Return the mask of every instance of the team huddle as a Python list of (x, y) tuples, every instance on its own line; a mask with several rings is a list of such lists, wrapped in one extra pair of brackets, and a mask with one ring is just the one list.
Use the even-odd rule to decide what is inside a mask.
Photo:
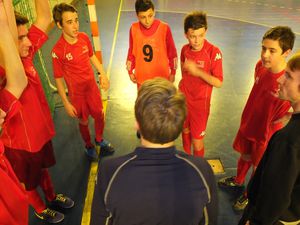
[[(205, 154), (204, 140), (210, 109), (213, 87), (220, 88), (223, 82), (222, 51), (206, 39), (208, 27), (206, 12), (194, 11), (184, 17), (184, 34), (188, 42), (181, 48), (180, 63), (182, 77), (177, 88), (173, 85), (177, 67), (177, 52), (169, 24), (155, 18), (154, 6), (151, 0), (136, 0), (135, 8), (138, 21), (131, 25), (129, 33), (129, 46), (126, 65), (130, 80), (137, 85), (138, 92), (134, 110), (137, 124), (137, 135), (140, 139), (141, 145), (128, 155), (100, 161), (92, 208), (91, 224), (159, 224), (170, 225), (199, 224), (218, 224), (218, 207), (217, 184), (221, 188), (232, 189), (244, 187), (247, 174), (252, 166), (251, 178), (246, 190), (233, 204), (233, 209), (244, 212), (238, 224), (265, 225), (300, 225), (300, 55), (296, 54), (286, 62), (294, 46), (295, 34), (288, 26), (277, 26), (267, 30), (262, 39), (261, 57), (255, 66), (254, 83), (243, 111), (240, 126), (233, 143), (233, 149), (240, 153), (236, 176), (225, 177), (216, 182), (211, 167), (204, 158)], [(0, 224), (10, 224), (23, 225), (28, 224), (28, 206), (32, 206), (36, 217), (48, 223), (58, 223), (64, 220), (64, 215), (60, 210), (67, 210), (76, 205), (71, 198), (55, 191), (48, 169), (56, 164), (52, 140), (55, 135), (54, 124), (41, 82), (33, 61), (35, 55), (48, 39), (47, 32), (52, 19), (48, 0), (35, 0), (36, 21), (27, 29), (28, 19), (14, 10), (11, 0), (0, 0), (0, 25), (3, 32), (0, 36), (0, 74), (1, 78), (0, 101), (0, 121), (2, 125), (0, 140)], [(103, 66), (95, 54), (88, 35), (79, 31), (78, 13), (74, 6), (62, 2), (52, 8), (53, 22), (62, 33), (51, 52), (54, 78), (67, 115), (78, 121), (79, 131), (84, 144), (84, 151), (89, 160), (98, 162), (101, 152), (112, 154), (115, 150), (111, 143), (103, 138), (104, 124), (104, 113), (97, 78), (102, 89), (108, 90), (110, 85)], [(93, 117), (95, 138), (91, 138), (89, 127), (89, 116)], [(181, 134), (183, 151), (177, 151), (174, 142)], [(46, 202), (41, 198), (38, 187), (44, 192)], [(97, 71), (98, 77), (93, 73)]]

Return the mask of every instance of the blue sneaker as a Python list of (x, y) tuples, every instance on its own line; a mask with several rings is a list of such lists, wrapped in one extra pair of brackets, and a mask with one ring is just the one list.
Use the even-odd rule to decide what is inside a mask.
[(61, 213), (57, 211), (47, 208), (40, 213), (34, 212), (37, 218), (44, 221), (48, 223), (52, 223), (54, 224), (62, 222), (64, 219), (64, 214)]
[(86, 147), (85, 152), (88, 158), (92, 161), (98, 161), (98, 155), (94, 147)]
[(111, 144), (111, 143), (104, 139), (101, 140), (103, 141), (99, 142), (95, 140), (96, 146), (96, 147), (100, 148), (100, 153), (105, 155), (114, 153), (115, 149), (114, 148)]
[(68, 209), (73, 207), (74, 205), (74, 201), (70, 198), (62, 194), (56, 194), (56, 195), (55, 199), (50, 202), (51, 206), (60, 207), (58, 208), (64, 209)]

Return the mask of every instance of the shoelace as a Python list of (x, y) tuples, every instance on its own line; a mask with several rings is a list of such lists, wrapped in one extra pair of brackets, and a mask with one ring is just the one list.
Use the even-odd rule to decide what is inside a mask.
[(66, 199), (63, 195), (59, 194), (56, 196), (56, 200), (64, 203), (66, 202)]
[(52, 217), (55, 217), (56, 213), (56, 212), (48, 208), (45, 210), (45, 214), (46, 214)]

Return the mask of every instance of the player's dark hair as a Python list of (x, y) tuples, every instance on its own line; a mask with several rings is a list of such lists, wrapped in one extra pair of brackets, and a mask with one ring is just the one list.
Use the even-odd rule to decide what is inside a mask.
[(135, 5), (135, 10), (137, 15), (140, 12), (144, 12), (150, 9), (153, 9), (154, 11), (154, 5), (151, 0), (136, 0)]
[(27, 17), (16, 11), (15, 12), (16, 25), (18, 26), (23, 25), (26, 25), (29, 21)]
[(295, 38), (295, 34), (293, 32), (290, 27), (286, 26), (277, 26), (268, 30), (264, 35), (262, 40), (269, 39), (274, 40), (278, 40), (279, 42), (279, 46), (281, 47), (282, 51), (282, 53), (285, 53), (288, 49), (292, 50), (294, 45)]
[(195, 11), (190, 13), (185, 17), (184, 22), (184, 32), (187, 33), (189, 28), (190, 29), (196, 30), (202, 28), (208, 29), (207, 28), (207, 17), (205, 12), (201, 11)]
[(65, 3), (59, 3), (61, 4), (56, 4), (53, 9), (53, 11), (52, 9), (53, 19), (56, 25), (58, 22), (62, 27), (62, 16), (64, 12), (76, 12), (77, 14), (77, 9), (73, 6), (69, 4)]

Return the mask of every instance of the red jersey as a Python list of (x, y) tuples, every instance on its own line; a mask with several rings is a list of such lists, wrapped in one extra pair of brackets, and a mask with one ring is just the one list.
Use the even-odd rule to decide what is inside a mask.
[[(151, 69), (149, 74), (154, 71), (155, 75), (158, 70), (164, 70), (160, 73), (163, 73), (166, 78), (165, 73), (175, 75), (177, 66), (177, 53), (172, 35), (170, 28), (167, 24), (160, 21), (156, 19), (152, 25), (149, 29), (145, 28), (140, 22), (133, 23), (130, 29), (129, 46), (127, 60), (131, 62), (131, 66), (129, 69), (130, 74), (134, 70), (137, 77), (146, 77), (151, 75), (146, 74), (144, 75), (145, 71), (143, 66), (146, 65)], [(144, 65), (141, 65), (141, 59), (145, 61), (142, 61)], [(143, 80), (137, 83), (141, 84)], [(152, 74), (152, 78), (154, 77)]]
[[(286, 71), (282, 71), (276, 74), (274, 74), (265, 68), (260, 60), (257, 64), (255, 70), (255, 81), (248, 99), (242, 114), (240, 129), (240, 132), (248, 139), (252, 141), (257, 142), (265, 143), (270, 136), (270, 132), (275, 132), (272, 126), (273, 122), (283, 117), (288, 111), (290, 107), (290, 102), (282, 100), (274, 96), (274, 93), (278, 90), (278, 86), (277, 79)], [(277, 129), (281, 128), (278, 125)]]
[[(0, 139), (0, 204), (0, 225), (28, 225), (28, 202), (26, 194), (24, 189), (21, 185), (17, 178), (4, 154), (4, 147), (2, 142)], [(6, 123), (17, 114), (21, 107), (20, 102), (9, 92), (5, 89), (0, 90), (0, 108), (6, 112), (7, 112), (3, 126), (6, 126)]]
[[(223, 81), (222, 56), (221, 51), (215, 46), (210, 43), (206, 40), (204, 40), (203, 48), (199, 51), (194, 51), (190, 48), (189, 44), (184, 45), (181, 51), (181, 58), (180, 56), (181, 63), (184, 63), (186, 59), (192, 60), (197, 63), (198, 67), (208, 73), (217, 78), (221, 81)], [(182, 71), (182, 78), (179, 84), (179, 89), (185, 94), (188, 104), (194, 104), (199, 101), (205, 101), (209, 106), (211, 97), (213, 86), (209, 84), (200, 78), (191, 75), (186, 71)]]
[(57, 78), (64, 78), (66, 82), (69, 92), (69, 96), (72, 102), (72, 96), (80, 95), (81, 96), (85, 95), (86, 92), (90, 90), (91, 85), (94, 85), (96, 82), (92, 66), (90, 62), (90, 58), (93, 54), (93, 50), (92, 45), (88, 37), (85, 33), (81, 32), (78, 35), (78, 39), (76, 43), (70, 45), (64, 38), (62, 34), (60, 38), (53, 48), (52, 53), (52, 58), (54, 77)]
[[(46, 34), (33, 25), (29, 30), (28, 37), (32, 44), (32, 46), (29, 51), (29, 55), (22, 60), (26, 74), (28, 78), (28, 83), (19, 100), (22, 106), (18, 113), (13, 118), (6, 122), (1, 135), (1, 139), (6, 147), (32, 152), (36, 152), (40, 151), (44, 144), (51, 140), (55, 133), (54, 126), (50, 111), (42, 86), (39, 76), (33, 65), (33, 58), (38, 49), (41, 48), (47, 39)], [(1, 97), (1, 101), (4, 101), (3, 107), (5, 111), (9, 109), (11, 105), (7, 105), (8, 101), (12, 96), (9, 92), (5, 92)], [(1, 69), (2, 73), (1, 76), (6, 76)]]

